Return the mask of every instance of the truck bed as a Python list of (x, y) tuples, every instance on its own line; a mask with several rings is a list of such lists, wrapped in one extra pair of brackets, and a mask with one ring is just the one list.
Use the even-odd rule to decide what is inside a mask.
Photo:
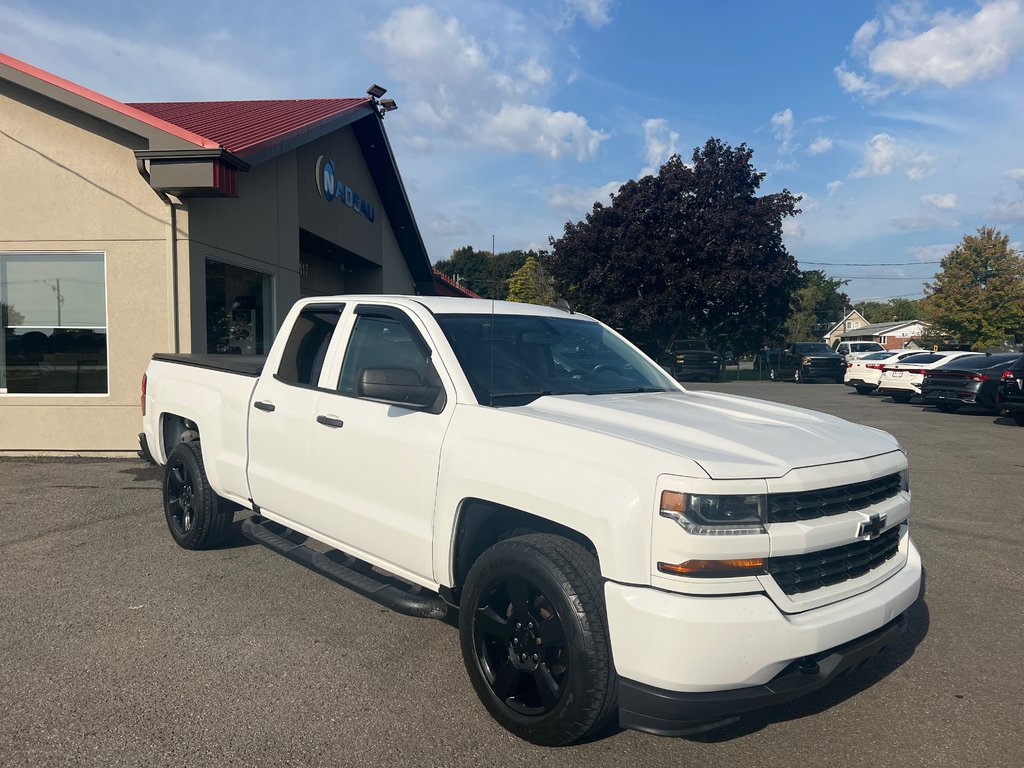
[(186, 365), (256, 378), (260, 375), (266, 361), (266, 356), (260, 355), (188, 354), (156, 353), (152, 359)]

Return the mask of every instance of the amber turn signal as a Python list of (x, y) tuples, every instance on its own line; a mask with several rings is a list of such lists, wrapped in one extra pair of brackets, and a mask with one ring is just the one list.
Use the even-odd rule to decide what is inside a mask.
[(661, 511), (668, 512), (682, 513), (685, 509), (685, 501), (684, 494), (680, 492), (666, 490), (661, 493)]
[(679, 564), (659, 562), (657, 567), (660, 572), (670, 574), (697, 577), (720, 578), (764, 574), (765, 558), (749, 558), (747, 559), (713, 560), (689, 560)]

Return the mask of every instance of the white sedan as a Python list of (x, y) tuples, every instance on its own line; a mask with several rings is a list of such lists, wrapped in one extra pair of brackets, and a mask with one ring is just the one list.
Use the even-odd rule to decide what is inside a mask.
[(847, 358), (847, 367), (844, 376), (844, 382), (847, 386), (854, 387), (859, 394), (868, 395), (875, 391), (879, 383), (882, 372), (886, 365), (896, 363), (911, 356), (923, 354), (921, 349), (907, 350), (889, 350), (870, 353), (855, 359)]
[(894, 401), (901, 403), (909, 403), (914, 396), (920, 395), (925, 372), (950, 361), (965, 357), (979, 355), (984, 353), (951, 350), (947, 351), (927, 352), (909, 356), (896, 363), (887, 365), (883, 368), (877, 389), (881, 393), (890, 395)]

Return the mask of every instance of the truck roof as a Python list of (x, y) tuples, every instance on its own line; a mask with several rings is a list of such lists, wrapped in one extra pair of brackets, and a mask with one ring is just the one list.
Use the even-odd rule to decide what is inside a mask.
[[(563, 318), (570, 315), (566, 311), (553, 307), (514, 302), (457, 297), (363, 294), (358, 295), (340, 295), (311, 297), (303, 300), (302, 305), (335, 302), (339, 303), (356, 301), (395, 304), (415, 309), (417, 304), (436, 314), (490, 314), (546, 316)], [(590, 319), (588, 315), (574, 314), (582, 319)]]

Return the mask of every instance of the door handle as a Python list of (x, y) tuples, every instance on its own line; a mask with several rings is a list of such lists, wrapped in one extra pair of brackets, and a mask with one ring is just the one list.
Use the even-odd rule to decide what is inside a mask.
[(335, 417), (322, 415), (318, 415), (316, 418), (316, 423), (333, 428), (339, 428), (343, 427), (344, 423), (342, 420)]
[(252, 405), (256, 408), (263, 411), (270, 412), (275, 411), (276, 406), (272, 403), (264, 401), (257, 401)]

